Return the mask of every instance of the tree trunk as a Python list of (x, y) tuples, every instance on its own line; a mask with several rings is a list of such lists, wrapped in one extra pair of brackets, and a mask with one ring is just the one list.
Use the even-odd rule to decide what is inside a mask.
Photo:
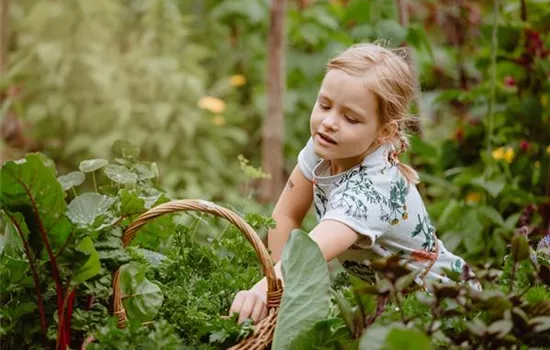
[(8, 28), (9, 12), (9, 0), (0, 0), (0, 53), (0, 75), (3, 75), (7, 70), (7, 55), (9, 36)]
[(285, 83), (284, 58), (285, 47), (284, 28), (285, 6), (285, 0), (271, 0), (270, 24), (268, 42), (267, 97), (267, 115), (263, 127), (262, 153), (263, 165), (264, 170), (271, 175), (271, 179), (263, 180), (260, 189), (260, 201), (265, 203), (275, 201), (282, 190), (284, 186), (284, 162), (283, 149), (284, 131), (283, 98)]

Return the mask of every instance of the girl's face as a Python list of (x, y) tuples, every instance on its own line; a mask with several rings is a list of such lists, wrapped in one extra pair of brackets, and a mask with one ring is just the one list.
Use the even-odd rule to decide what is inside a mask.
[(378, 137), (380, 125), (377, 110), (377, 100), (375, 95), (367, 89), (364, 78), (352, 76), (338, 69), (331, 69), (324, 77), (317, 100), (312, 111), (310, 122), (311, 132), (314, 142), (315, 152), (322, 158), (334, 163), (338, 171), (344, 171), (361, 162), (365, 156), (371, 152), (378, 146), (375, 142)]

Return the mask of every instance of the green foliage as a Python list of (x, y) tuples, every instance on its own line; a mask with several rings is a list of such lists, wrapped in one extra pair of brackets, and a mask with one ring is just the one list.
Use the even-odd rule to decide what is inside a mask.
[[(188, 227), (181, 216), (164, 216), (145, 225), (128, 250), (123, 248), (121, 239), (126, 226), (147, 209), (169, 200), (154, 184), (156, 177), (151, 164), (138, 162), (132, 144), (116, 142), (113, 151), (120, 156), (115, 164), (94, 160), (81, 162), (82, 174), (101, 192), (76, 193), (86, 183), (64, 186), (66, 193), (62, 189), (63, 177), (56, 178), (56, 172), (52, 162), (41, 154), (30, 154), (24, 159), (5, 163), (0, 172), (3, 184), (0, 195), (2, 199), (2, 214), (6, 221), (5, 232), (1, 237), (0, 268), (3, 279), (0, 299), (2, 312), (0, 332), (8, 348), (52, 346), (55, 341), (74, 346), (93, 333), (102, 347), (113, 348), (127, 344), (138, 345), (143, 337), (149, 338), (141, 344), (146, 348), (159, 344), (171, 347), (181, 344), (188, 346), (223, 347), (236, 342), (249, 335), (253, 328), (250, 322), (238, 326), (235, 319), (222, 320), (220, 316), (227, 313), (235, 292), (249, 287), (260, 278), (260, 268), (254, 251), (242, 233), (229, 224), (218, 236), (198, 232), (199, 223), (208, 221), (197, 219)], [(120, 285), (122, 300), (130, 325), (128, 330), (114, 330), (112, 324), (105, 324), (112, 299), (112, 273), (120, 267)], [(261, 231), (274, 226), (273, 220), (252, 212), (244, 218), (257, 230)], [(153, 322), (150, 330), (136, 326), (142, 322)], [(165, 318), (175, 328), (161, 329)], [(134, 181), (125, 181), (130, 173)], [(213, 227), (220, 226), (213, 220)]]

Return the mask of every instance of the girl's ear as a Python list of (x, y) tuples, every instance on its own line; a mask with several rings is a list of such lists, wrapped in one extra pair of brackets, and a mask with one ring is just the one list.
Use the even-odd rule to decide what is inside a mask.
[(378, 139), (381, 144), (390, 140), (397, 135), (399, 128), (398, 122), (394, 120), (392, 120), (384, 125), (382, 129), (380, 131)]

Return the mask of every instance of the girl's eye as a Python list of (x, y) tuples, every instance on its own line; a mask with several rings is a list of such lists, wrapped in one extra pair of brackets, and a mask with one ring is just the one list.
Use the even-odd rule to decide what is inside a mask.
[(358, 121), (354, 119), (347, 116), (344, 116), (344, 117), (346, 120), (347, 121), (351, 124), (357, 124), (358, 122)]
[(330, 109), (330, 107), (324, 104), (320, 103), (319, 104), (320, 108), (324, 110), (326, 110)]

